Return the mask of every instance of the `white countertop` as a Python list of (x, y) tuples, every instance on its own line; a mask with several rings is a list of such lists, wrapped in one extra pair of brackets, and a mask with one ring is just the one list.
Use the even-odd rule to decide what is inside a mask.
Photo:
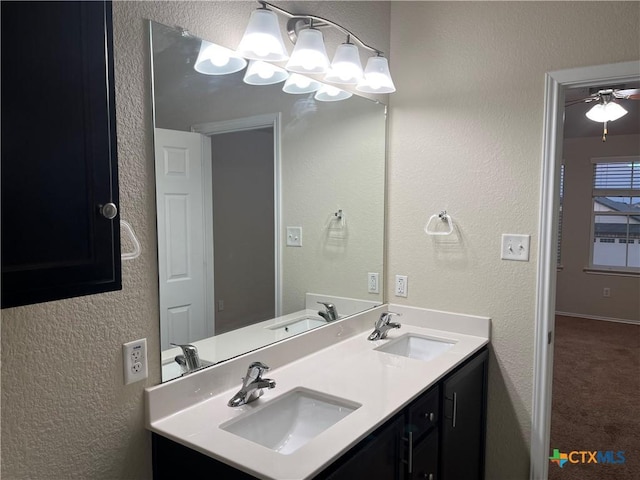
[[(367, 336), (371, 329), (356, 334), (309, 355), (269, 371), (267, 376), (277, 381), (276, 389), (266, 390), (261, 398), (247, 405), (236, 408), (227, 407), (227, 402), (238, 390), (240, 383), (234, 388), (197, 397), (192, 403), (183, 405), (176, 411), (166, 415), (148, 404), (148, 429), (235, 467), (259, 478), (281, 480), (294, 480), (311, 478), (322, 470), (463, 361), (488, 343), (488, 318), (463, 316), (462, 324), (471, 324), (470, 319), (486, 322), (486, 327), (469, 329), (474, 335), (458, 333), (465, 328), (453, 328), (451, 332), (425, 327), (429, 311), (409, 308), (399, 320), (403, 321), (401, 330), (391, 330), (387, 340), (368, 341)], [(223, 430), (218, 426), (298, 387), (303, 387), (363, 405), (289, 455), (284, 455)], [(427, 362), (373, 350), (379, 346), (408, 332), (455, 341), (454, 347)], [(147, 402), (162, 401), (162, 387), (173, 387), (171, 395), (175, 395), (182, 379), (147, 390)], [(445, 312), (436, 312), (432, 316), (441, 316), (449, 322), (456, 315)], [(418, 317), (417, 326), (408, 324), (411, 316)], [(444, 322), (440, 319), (432, 323), (440, 328)], [(192, 380), (187, 396), (193, 393), (194, 385)], [(307, 341), (311, 340), (314, 332), (307, 332)]]

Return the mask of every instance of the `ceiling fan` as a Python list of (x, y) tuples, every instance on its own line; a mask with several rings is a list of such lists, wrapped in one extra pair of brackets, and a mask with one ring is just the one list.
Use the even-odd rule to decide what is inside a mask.
[(584, 103), (591, 103), (596, 102), (594, 106), (586, 113), (587, 118), (593, 121), (603, 123), (603, 132), (602, 141), (605, 142), (608, 131), (607, 126), (608, 122), (617, 120), (628, 113), (626, 109), (617, 101), (622, 100), (640, 100), (640, 89), (619, 89), (614, 86), (609, 88), (601, 88), (595, 89), (588, 97), (570, 101), (565, 104), (566, 107)]

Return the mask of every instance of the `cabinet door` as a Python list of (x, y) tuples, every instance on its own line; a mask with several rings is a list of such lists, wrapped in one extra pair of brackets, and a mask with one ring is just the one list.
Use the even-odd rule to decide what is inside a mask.
[(402, 479), (403, 469), (401, 465), (401, 440), (404, 418), (401, 416), (386, 424), (358, 445), (354, 450), (347, 453), (343, 458), (337, 469), (331, 469), (332, 473), (319, 475), (315, 480), (323, 479), (334, 480), (374, 479), (387, 480), (393, 480)]
[(2, 249), (2, 308), (113, 290), (121, 289), (119, 216), (109, 219), (102, 215), (100, 206), (110, 203), (118, 204), (111, 6), (109, 2), (44, 1), (40, 2), (1, 2), (1, 87)]
[(443, 406), (442, 433), (441, 478), (449, 480), (464, 480), (482, 479), (484, 475), (485, 433), (486, 421), (486, 381), (488, 352), (484, 350), (443, 382)]
[(438, 434), (437, 430), (430, 434), (414, 448), (411, 480), (438, 480)]

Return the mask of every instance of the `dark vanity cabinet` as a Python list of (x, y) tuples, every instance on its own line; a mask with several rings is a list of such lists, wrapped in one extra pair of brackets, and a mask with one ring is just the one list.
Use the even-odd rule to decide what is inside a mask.
[[(488, 354), (488, 349), (484, 348), (469, 359), (416, 399), (318, 475), (313, 480), (352, 480), (356, 479), (397, 480), (483, 480), (484, 473)], [(153, 434), (154, 454), (154, 479), (172, 478), (176, 475), (199, 471), (216, 472), (224, 475), (225, 480), (242, 480), (253, 478), (211, 458), (189, 449), (157, 434)]]
[(1, 2), (1, 148), (2, 308), (121, 289), (120, 229), (117, 211), (118, 197), (111, 4), (103, 1)]

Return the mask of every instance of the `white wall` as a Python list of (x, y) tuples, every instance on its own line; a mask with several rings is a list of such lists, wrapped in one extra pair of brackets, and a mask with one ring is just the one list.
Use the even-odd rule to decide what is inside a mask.
[[(532, 393), (536, 258), (537, 248), (545, 72), (574, 67), (618, 62), (639, 58), (640, 11), (634, 3), (596, 2), (391, 2), (391, 66), (398, 92), (391, 96), (388, 237), (388, 286), (395, 274), (408, 274), (408, 299), (396, 298), (387, 287), (388, 300), (402, 304), (490, 316), (492, 320), (492, 352), (489, 375), (487, 451), (487, 479), (528, 479)], [(500, 235), (504, 233), (532, 234), (532, 259), (527, 263), (500, 261)], [(458, 235), (447, 242), (425, 236), (422, 228), (428, 217), (446, 208), (458, 226)]]
[[(562, 260), (563, 269), (557, 273), (556, 311), (566, 313), (599, 317), (640, 321), (640, 278), (615, 275), (602, 275), (583, 272), (589, 261), (589, 248), (593, 241), (590, 230), (591, 220), (593, 169), (591, 159), (596, 157), (640, 155), (640, 135), (609, 135), (604, 144), (599, 137), (565, 139), (563, 153), (565, 164), (563, 213)], [(603, 290), (606, 286), (611, 289), (611, 297), (607, 298), (603, 297)], [(616, 128), (613, 122), (609, 128)]]
[[(145, 18), (171, 25), (181, 25), (198, 35), (226, 45), (237, 45), (256, 2), (122, 2), (113, 2), (115, 49), (115, 70), (120, 191), (122, 217), (132, 224), (142, 244), (142, 256), (131, 262), (123, 262), (123, 291), (11, 309), (2, 310), (2, 475), (7, 479), (151, 479), (150, 434), (144, 429), (142, 389), (160, 382), (160, 354), (158, 314), (153, 152), (147, 27)], [(281, 2), (283, 7), (296, 11), (310, 11), (331, 18), (339, 19), (385, 51), (389, 48), (389, 4), (384, 2), (366, 4), (355, 2), (341, 3)], [(121, 343), (143, 337), (148, 339), (150, 377), (148, 381), (126, 386), (122, 384)]]

